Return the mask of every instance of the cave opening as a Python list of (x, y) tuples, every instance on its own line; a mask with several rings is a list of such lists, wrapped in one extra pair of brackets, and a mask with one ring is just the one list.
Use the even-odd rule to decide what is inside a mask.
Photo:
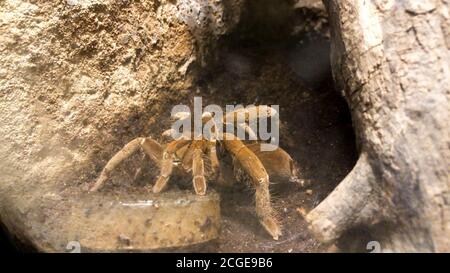
[(307, 224), (300, 215), (299, 211), (308, 211), (320, 203), (350, 171), (356, 162), (357, 154), (350, 112), (344, 99), (334, 87), (330, 62), (330, 44), (327, 17), (322, 7), (296, 5), (296, 1), (247, 1), (243, 9), (239, 23), (232, 31), (220, 38), (213, 59), (208, 66), (197, 73), (196, 94), (201, 95), (206, 104), (279, 105), (280, 111), (280, 146), (288, 152), (299, 165), (301, 179), (312, 183), (308, 190), (299, 190), (284, 186), (273, 191), (274, 206), (278, 211), (284, 230), (283, 243), (273, 242), (259, 227), (257, 220), (247, 218), (253, 209), (251, 193), (240, 188), (223, 193), (222, 198), (223, 230), (220, 240), (219, 249), (223, 251), (321, 251), (321, 247), (307, 231)]

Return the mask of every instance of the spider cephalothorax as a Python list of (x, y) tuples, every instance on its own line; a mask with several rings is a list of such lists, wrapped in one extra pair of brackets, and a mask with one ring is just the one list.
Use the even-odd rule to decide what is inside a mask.
[[(113, 156), (104, 168), (100, 176), (90, 191), (97, 191), (109, 177), (111, 172), (117, 165), (141, 148), (146, 153), (160, 169), (160, 174), (152, 189), (153, 193), (158, 193), (165, 189), (173, 172), (183, 176), (191, 175), (194, 189), (197, 195), (206, 195), (207, 181), (217, 181), (223, 184), (230, 184), (230, 177), (222, 174), (230, 172), (223, 169), (224, 165), (220, 164), (216, 147), (220, 145), (222, 151), (229, 153), (233, 160), (234, 176), (233, 180), (249, 182), (255, 189), (256, 213), (261, 223), (276, 241), (282, 233), (271, 204), (271, 199), (269, 191), (269, 175), (296, 182), (300, 182), (297, 176), (297, 172), (292, 159), (283, 149), (275, 147), (272, 151), (261, 152), (260, 148), (262, 144), (258, 142), (246, 143), (233, 134), (225, 133), (217, 138), (217, 128), (213, 126), (212, 134), (198, 136), (193, 138), (191, 133), (182, 136), (164, 145), (160, 144), (150, 137), (136, 138), (127, 144)], [(257, 112), (265, 118), (277, 112), (273, 108), (266, 106), (256, 106), (241, 110), (237, 110), (225, 116), (223, 120), (225, 124), (233, 123), (234, 126), (243, 128), (249, 134), (255, 134), (247, 124), (252, 121), (247, 116), (241, 121), (235, 118), (240, 111), (246, 113)], [(209, 112), (202, 115), (202, 124), (212, 121), (212, 116)], [(189, 118), (189, 115), (179, 115), (176, 119)], [(210, 168), (205, 169), (205, 161)], [(163, 134), (168, 135), (169, 130)]]

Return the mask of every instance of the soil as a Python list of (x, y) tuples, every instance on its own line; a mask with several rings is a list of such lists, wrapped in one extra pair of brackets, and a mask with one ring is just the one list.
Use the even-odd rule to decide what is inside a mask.
[[(280, 108), (280, 118), (282, 122), (280, 130), (281, 138), (280, 146), (289, 152), (298, 164), (301, 178), (312, 184), (307, 190), (289, 184), (272, 185), (273, 203), (283, 226), (283, 236), (277, 241), (272, 240), (260, 225), (255, 215), (253, 192), (244, 185), (237, 185), (230, 189), (216, 189), (221, 193), (222, 228), (220, 237), (216, 243), (202, 251), (223, 252), (320, 252), (327, 251), (328, 247), (317, 242), (308, 231), (307, 224), (299, 211), (308, 212), (329, 194), (353, 167), (357, 157), (350, 115), (346, 103), (333, 86), (328, 62), (329, 46), (327, 38), (318, 34), (295, 37), (288, 41), (265, 46), (253, 41), (239, 41), (233, 36), (224, 38), (222, 51), (218, 53), (222, 63), (206, 71), (197, 83), (198, 87), (197, 92), (191, 95), (202, 96), (204, 105), (211, 103), (222, 105), (240, 103), (244, 105), (253, 104), (278, 104)], [(317, 72), (307, 74), (301, 72), (313, 70)], [(293, 63), (293, 56), (297, 57)]]

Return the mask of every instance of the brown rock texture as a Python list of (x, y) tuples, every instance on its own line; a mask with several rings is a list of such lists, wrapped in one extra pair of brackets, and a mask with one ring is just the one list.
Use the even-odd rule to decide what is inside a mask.
[(164, 126), (157, 117), (170, 111), (164, 108), (164, 101), (176, 98), (191, 82), (181, 69), (194, 53), (193, 41), (188, 29), (177, 17), (176, 6), (169, 1), (120, 1), (68, 0), (64, 1), (1, 1), (0, 6), (0, 57), (2, 64), (0, 70), (0, 124), (1, 157), (0, 214), (5, 226), (21, 240), (30, 241), (31, 245), (42, 251), (65, 251), (64, 236), (54, 240), (48, 233), (57, 230), (57, 225), (72, 213), (72, 208), (85, 193), (87, 186), (96, 175), (99, 167), (121, 146), (133, 138), (155, 130), (155, 136), (159, 135)]

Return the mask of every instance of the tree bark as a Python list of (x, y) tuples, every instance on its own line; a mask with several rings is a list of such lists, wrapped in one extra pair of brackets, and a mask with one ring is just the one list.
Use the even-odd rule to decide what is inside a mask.
[(448, 172), (450, 135), (449, 128), (448, 102), (450, 90), (450, 37), (449, 2), (445, 0), (365, 0), (325, 0), (331, 27), (333, 75), (337, 86), (343, 93), (351, 109), (353, 122), (360, 153), (360, 158), (352, 171), (329, 196), (307, 215), (307, 219), (314, 234), (324, 242), (336, 242), (346, 231), (363, 227), (370, 231), (371, 236), (380, 243), (382, 251), (433, 252), (450, 252), (450, 185)]

